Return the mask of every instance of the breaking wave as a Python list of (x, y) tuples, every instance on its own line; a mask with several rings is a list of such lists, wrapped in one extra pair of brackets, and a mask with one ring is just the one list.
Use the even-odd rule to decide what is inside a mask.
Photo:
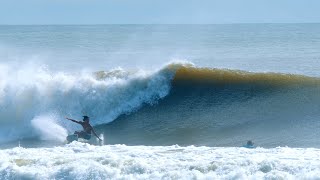
[(66, 129), (71, 132), (76, 128), (69, 123), (63, 120), (66, 115), (75, 118), (85, 115), (92, 117), (94, 125), (107, 123), (113, 120), (121, 114), (127, 114), (135, 111), (144, 104), (153, 104), (168, 94), (170, 89), (170, 82), (173, 77), (173, 72), (165, 68), (151, 72), (141, 70), (128, 72), (121, 69), (117, 69), (105, 72), (70, 74), (61, 72), (55, 73), (51, 72), (44, 67), (35, 66), (31, 65), (20, 67), (14, 67), (6, 65), (0, 65), (0, 115), (1, 119), (0, 136), (0, 142), (30, 137), (38, 137), (52, 139), (61, 140), (61, 135), (66, 135)]
[(109, 143), (122, 143), (136, 145), (140, 144), (149, 145), (170, 145), (174, 144), (187, 145), (228, 146), (240, 146), (248, 140), (253, 140), (263, 147), (288, 146), (301, 147), (319, 147), (319, 130), (320, 124), (318, 120), (320, 116), (320, 79), (316, 77), (309, 77), (301, 75), (273, 73), (256, 73), (224, 69), (197, 68), (191, 65), (183, 65), (171, 64), (167, 68), (175, 69), (175, 75), (172, 81), (170, 93), (155, 106), (145, 106), (135, 113), (121, 116), (111, 123), (101, 127)]
[(62, 72), (51, 72), (44, 67), (32, 65), (17, 67), (5, 65), (0, 65), (0, 115), (1, 119), (0, 136), (1, 142), (33, 137), (44, 140), (50, 140), (63, 141), (65, 136), (79, 127), (64, 120), (65, 115), (76, 119), (84, 115), (90, 116), (94, 125), (98, 126), (98, 130), (105, 133), (108, 143), (116, 143), (154, 145), (169, 145), (173, 144), (190, 145), (230, 146), (239, 145), (248, 139), (254, 139), (268, 146), (282, 145), (303, 146), (312, 146), (317, 144), (317, 138), (320, 134), (316, 130), (320, 125), (317, 120), (320, 115), (319, 107), (320, 97), (320, 79), (316, 77), (309, 77), (301, 75), (273, 73), (256, 73), (224, 69), (199, 68), (187, 63), (171, 63), (161, 68), (153, 71), (139, 70), (125, 70), (120, 68), (108, 71), (101, 71), (92, 73), (84, 72), (76, 74), (70, 74)]

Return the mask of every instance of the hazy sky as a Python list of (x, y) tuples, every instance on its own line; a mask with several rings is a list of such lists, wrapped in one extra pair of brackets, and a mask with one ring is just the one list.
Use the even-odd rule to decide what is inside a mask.
[(279, 23), (286, 22), (290, 23), (305, 22), (320, 22), (320, 0), (0, 0), (0, 24), (166, 24), (217, 23)]

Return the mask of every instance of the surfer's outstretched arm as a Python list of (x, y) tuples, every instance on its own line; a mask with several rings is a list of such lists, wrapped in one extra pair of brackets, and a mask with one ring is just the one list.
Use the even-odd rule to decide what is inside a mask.
[(66, 118), (66, 119), (76, 123), (81, 124), (81, 122), (73, 119), (71, 119), (67, 117)]

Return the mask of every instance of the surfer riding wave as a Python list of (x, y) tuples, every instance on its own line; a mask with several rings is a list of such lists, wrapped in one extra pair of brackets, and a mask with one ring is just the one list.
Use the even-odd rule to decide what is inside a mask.
[(75, 134), (79, 137), (77, 138), (82, 138), (88, 140), (91, 138), (91, 133), (92, 133), (101, 141), (103, 140), (98, 136), (93, 128), (90, 124), (90, 122), (89, 124), (90, 118), (87, 116), (83, 116), (83, 121), (79, 121), (66, 117), (66, 119), (76, 123), (82, 125), (83, 129), (83, 131), (75, 131), (74, 134)]

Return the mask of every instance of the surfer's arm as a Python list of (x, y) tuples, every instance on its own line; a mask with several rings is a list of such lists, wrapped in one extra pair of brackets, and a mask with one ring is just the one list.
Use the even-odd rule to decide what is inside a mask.
[(101, 141), (103, 140), (101, 139), (100, 138), (96, 133), (94, 129), (92, 127), (92, 133)]
[(66, 119), (76, 123), (81, 124), (79, 121), (72, 119), (71, 119), (67, 117), (66, 118)]

